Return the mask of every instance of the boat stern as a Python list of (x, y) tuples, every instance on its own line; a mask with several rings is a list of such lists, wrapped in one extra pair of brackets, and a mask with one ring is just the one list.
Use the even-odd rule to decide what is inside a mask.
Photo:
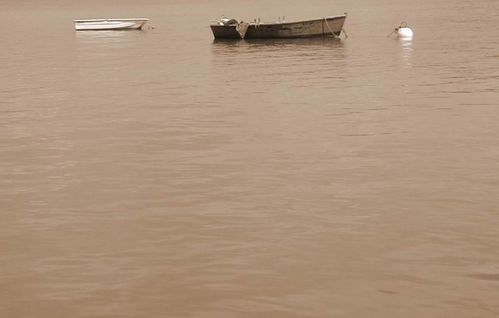
[(235, 25), (229, 25), (214, 24), (210, 25), (211, 29), (215, 39), (241, 39), (241, 37), (238, 31), (237, 30), (237, 26)]
[(344, 24), (347, 16), (346, 13), (344, 15), (327, 17), (324, 18), (324, 33), (339, 37), (343, 29)]

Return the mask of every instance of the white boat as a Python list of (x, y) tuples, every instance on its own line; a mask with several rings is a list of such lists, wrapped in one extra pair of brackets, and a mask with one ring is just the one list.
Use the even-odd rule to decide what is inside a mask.
[(124, 18), (122, 19), (95, 19), (73, 20), (74, 24), (75, 30), (79, 31), (106, 30), (133, 30), (140, 29), (150, 20), (146, 18)]

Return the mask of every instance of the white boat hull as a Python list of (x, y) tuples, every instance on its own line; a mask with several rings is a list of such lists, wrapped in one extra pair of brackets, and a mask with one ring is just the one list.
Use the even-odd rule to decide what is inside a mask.
[(74, 20), (74, 24), (75, 30), (80, 31), (110, 30), (135, 30), (140, 29), (150, 20), (143, 18), (138, 19), (100, 19), (78, 20)]

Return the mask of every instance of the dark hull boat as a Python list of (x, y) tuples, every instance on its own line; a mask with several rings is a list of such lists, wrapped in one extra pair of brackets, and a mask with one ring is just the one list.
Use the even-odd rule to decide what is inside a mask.
[(239, 22), (234, 19), (230, 20), (222, 18), (217, 22), (210, 25), (213, 34), (216, 39), (251, 39), (286, 38), (300, 38), (326, 36), (339, 36), (343, 28), (344, 23), (347, 15), (343, 15), (310, 20), (291, 22), (262, 23), (256, 22), (247, 23), (243, 22)]

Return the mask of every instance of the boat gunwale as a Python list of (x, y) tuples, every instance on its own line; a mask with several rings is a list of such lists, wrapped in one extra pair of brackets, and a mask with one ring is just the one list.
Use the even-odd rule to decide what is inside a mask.
[(105, 22), (107, 21), (114, 22), (124, 21), (129, 22), (134, 21), (143, 22), (147, 22), (151, 20), (147, 18), (125, 18), (121, 19), (117, 18), (113, 18), (105, 19), (107, 18), (103, 18), (101, 19), (81, 19), (73, 20), (74, 23), (82, 23), (101, 22)]
[[(250, 26), (254, 26), (258, 27), (263, 26), (286, 25), (295, 24), (299, 23), (312, 22), (328, 20), (343, 18), (346, 18), (347, 16), (345, 13), (344, 15), (330, 16), (325, 16), (327, 17), (313, 19), (296, 21), (284, 22), (266, 22), (256, 23), (252, 21), (253, 22), (248, 22)], [(212, 26), (236, 26), (235, 24), (231, 25), (222, 25), (214, 23), (213, 23), (209, 25)]]

